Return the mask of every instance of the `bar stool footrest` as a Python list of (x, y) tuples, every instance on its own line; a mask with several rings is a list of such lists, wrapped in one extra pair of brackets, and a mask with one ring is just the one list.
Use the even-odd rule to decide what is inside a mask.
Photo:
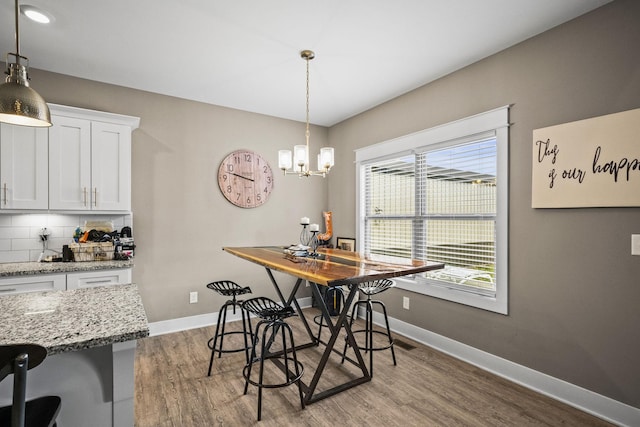
[(223, 350), (213, 348), (213, 343), (215, 336), (210, 339), (207, 344), (208, 348), (213, 351), (219, 354), (224, 353), (232, 353), (249, 350), (252, 346), (251, 344), (253, 337), (252, 333), (248, 331), (247, 332), (241, 331), (229, 331), (231, 332), (226, 332), (222, 334), (218, 334), (218, 339), (223, 336), (234, 335), (244, 335), (248, 336), (249, 340), (249, 344), (245, 348), (244, 346), (239, 348), (233, 349), (221, 349)]
[[(326, 323), (322, 322), (324, 320), (322, 314), (321, 314), (314, 316), (313, 321), (314, 323), (319, 326), (328, 326)], [(347, 314), (346, 319), (348, 321), (350, 321), (351, 316)], [(330, 316), (336, 318), (339, 316), (337, 315), (335, 316)]]
[[(388, 349), (393, 347), (394, 341), (393, 339), (390, 340), (392, 341), (385, 346), (377, 347), (370, 347), (358, 346), (358, 350), (373, 351), (379, 351)], [(373, 330), (372, 333), (381, 335), (388, 338), (388, 334), (384, 331)], [(354, 338), (357, 333), (370, 333), (365, 329), (358, 330), (353, 330)], [(350, 346), (348, 342), (347, 341), (347, 345)]]
[[(299, 373), (297, 376), (295, 373), (290, 371), (289, 374), (291, 375), (288, 381), (279, 383), (271, 384), (260, 383), (249, 378), (248, 377), (248, 373), (249, 365), (246, 365), (243, 369), (243, 376), (248, 383), (260, 388), (276, 388), (285, 387), (291, 385), (295, 383), (302, 378), (304, 372), (304, 368), (301, 362), (297, 361), (289, 360), (290, 363), (296, 363)], [(279, 360), (284, 361), (284, 357), (282, 356), (280, 357), (273, 357), (265, 358), (265, 361), (271, 359), (275, 359)], [(257, 358), (251, 363), (259, 363), (261, 359)]]

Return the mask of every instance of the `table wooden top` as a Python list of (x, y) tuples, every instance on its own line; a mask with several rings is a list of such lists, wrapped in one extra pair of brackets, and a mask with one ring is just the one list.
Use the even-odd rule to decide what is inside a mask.
[(286, 256), (283, 251), (286, 247), (271, 246), (267, 247), (223, 247), (224, 251), (268, 268), (295, 276), (322, 285), (354, 284), (372, 280), (397, 277), (444, 268), (444, 264), (413, 260), (408, 260), (404, 263), (396, 257), (392, 262), (386, 257), (373, 255), (365, 256), (359, 253), (336, 249), (318, 249), (318, 258)]

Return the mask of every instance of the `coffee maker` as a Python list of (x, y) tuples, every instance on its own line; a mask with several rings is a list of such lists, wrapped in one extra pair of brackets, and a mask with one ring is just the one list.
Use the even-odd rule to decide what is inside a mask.
[(132, 235), (131, 227), (126, 226), (122, 228), (119, 234), (119, 241), (121, 247), (119, 249), (122, 254), (128, 258), (134, 257), (135, 248), (134, 239)]

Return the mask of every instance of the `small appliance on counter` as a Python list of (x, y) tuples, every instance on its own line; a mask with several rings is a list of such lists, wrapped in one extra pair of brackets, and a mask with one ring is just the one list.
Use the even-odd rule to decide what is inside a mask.
[(135, 249), (134, 239), (132, 235), (131, 227), (126, 226), (122, 228), (119, 234), (120, 235), (119, 239), (119, 243), (121, 247), (116, 249), (117, 252), (122, 253), (122, 255), (128, 258), (133, 258)]
[(135, 247), (134, 240), (132, 237), (123, 237), (125, 238), (120, 238), (121, 249), (120, 250), (121, 253), (129, 258), (133, 257), (134, 255), (134, 251)]
[(63, 245), (62, 256), (62, 261), (65, 262), (70, 262), (74, 261), (74, 257), (73, 252), (70, 248), (69, 245)]

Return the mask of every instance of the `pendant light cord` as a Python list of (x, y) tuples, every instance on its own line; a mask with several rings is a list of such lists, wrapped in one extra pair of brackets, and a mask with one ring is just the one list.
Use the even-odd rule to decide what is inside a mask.
[(16, 33), (15, 31), (16, 52), (17, 62), (19, 65), (20, 61), (20, 55), (19, 28), (19, 11), (18, 0), (15, 0), (15, 27)]
[(305, 136), (306, 134), (307, 157), (309, 154), (309, 139), (310, 135), (309, 126), (309, 97), (310, 99), (309, 92), (309, 64), (310, 58), (306, 56), (306, 131)]

